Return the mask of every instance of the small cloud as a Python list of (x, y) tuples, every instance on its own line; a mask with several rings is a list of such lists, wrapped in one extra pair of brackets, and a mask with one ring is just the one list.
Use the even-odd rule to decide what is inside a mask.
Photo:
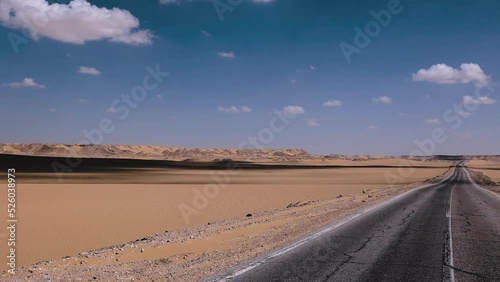
[(252, 111), (252, 109), (246, 106), (244, 106), (241, 108), (242, 112), (247, 113), (253, 112)]
[(490, 77), (486, 75), (478, 64), (470, 63), (465, 63), (460, 65), (460, 69), (455, 69), (445, 64), (437, 64), (432, 66), (428, 69), (421, 69), (412, 75), (412, 79), (415, 81), (422, 81), (440, 84), (455, 84), (460, 83), (464, 84), (466, 83), (475, 82), (479, 86), (488, 84)]
[(294, 79), (293, 79), (291, 80), (290, 81), (291, 84), (295, 84), (298, 82)]
[(339, 100), (329, 100), (331, 101), (327, 101), (322, 104), (323, 106), (328, 107), (335, 107), (342, 106), (342, 102)]
[(379, 128), (380, 127), (375, 125), (371, 125), (367, 127), (371, 130), (378, 130)]
[(314, 66), (312, 65), (309, 67), (311, 71), (315, 71), (318, 69)]
[(55, 108), (51, 108), (50, 111), (51, 112), (53, 113), (57, 111)]
[(296, 69), (296, 72), (299, 73), (303, 73), (304, 71), (304, 69)]
[(219, 106), (218, 109), (219, 112), (230, 113), (249, 113), (253, 110), (252, 109), (246, 106), (241, 106), (243, 107), (239, 108), (233, 105), (234, 106), (227, 107)]
[(387, 104), (391, 104), (392, 103), (392, 99), (390, 97), (386, 96), (379, 96), (381, 97), (373, 98), (372, 97), (372, 102), (379, 103)]
[(40, 84), (35, 81), (34, 79), (30, 78), (24, 78), (21, 82), (17, 82), (7, 83), (6, 85), (10, 87), (17, 88), (28, 87), (44, 89), (45, 87), (45, 85)]
[(476, 98), (471, 96), (464, 96), (463, 99), (463, 103), (466, 104), (472, 104), (477, 105), (482, 104), (489, 105), (497, 103), (497, 101), (493, 99), (486, 96)]
[(437, 124), (441, 124), (441, 121), (438, 119), (429, 119), (424, 122), (426, 124), (431, 124), (429, 125), (435, 124), (433, 125)]
[(285, 108), (284, 106), (283, 112), (284, 114), (293, 115), (300, 115), (305, 113), (304, 109), (300, 106), (286, 106)]
[(396, 115), (403, 117), (406, 116), (411, 116), (411, 114), (407, 113), (403, 113), (401, 112)]
[(219, 57), (225, 58), (232, 59), (236, 57), (234, 52), (231, 51), (229, 52), (222, 51), (217, 53)]
[(117, 111), (113, 108), (108, 108), (107, 110), (106, 108), (106, 113), (116, 113)]
[(84, 104), (82, 103), (90, 103), (90, 100), (88, 99), (83, 98), (79, 98), (75, 100), (76, 102)]
[(211, 35), (208, 31), (204, 30), (201, 30), (201, 34), (205, 37), (210, 37)]
[(81, 66), (79, 69), (79, 73), (81, 74), (96, 75), (100, 75), (101, 73), (100, 71), (95, 68), (91, 67)]
[(160, 94), (156, 94), (155, 96), (157, 99), (161, 99), (164, 97)]
[(307, 126), (310, 127), (316, 127), (320, 126), (319, 120), (317, 119), (309, 119), (307, 123)]

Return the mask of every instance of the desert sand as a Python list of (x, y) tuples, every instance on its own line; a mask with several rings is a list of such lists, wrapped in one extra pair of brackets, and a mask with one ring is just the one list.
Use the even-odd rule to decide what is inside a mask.
[(472, 160), (467, 163), (467, 166), (474, 170), (475, 171), (480, 172), (484, 174), (493, 180), (500, 184), (500, 161), (478, 160)]
[[(211, 175), (219, 175), (221, 171), (199, 170), (161, 170), (121, 174), (106, 173), (102, 174), (69, 176), (62, 185), (52, 177), (39, 177), (35, 174), (18, 174), (18, 197), (19, 207), (18, 250), (19, 266), (28, 265), (39, 261), (55, 259), (105, 247), (121, 244), (158, 233), (185, 229), (205, 225), (210, 222), (244, 217), (248, 214), (262, 213), (285, 208), (291, 204), (336, 198), (340, 195), (359, 195), (363, 190), (380, 189), (417, 182), (443, 175), (448, 169), (449, 163), (435, 162), (433, 167), (415, 168), (412, 174), (406, 177), (394, 178), (389, 183), (385, 175), (400, 175), (399, 168), (350, 168), (271, 170), (243, 170), (238, 174), (231, 175), (227, 180), (228, 185), (223, 185), (216, 191), (214, 187), (216, 182)], [(195, 212), (186, 217), (179, 209), (182, 205), (193, 208)], [(6, 199), (5, 189), (0, 189), (0, 199)], [(199, 246), (197, 251), (203, 251), (204, 246)], [(0, 220), (6, 220), (2, 212)], [(6, 253), (5, 245), (0, 251)], [(147, 182), (163, 184), (142, 184)], [(5, 239), (6, 233), (0, 233)], [(84, 182), (95, 184), (80, 184)], [(212, 184), (208, 189), (206, 184)]]

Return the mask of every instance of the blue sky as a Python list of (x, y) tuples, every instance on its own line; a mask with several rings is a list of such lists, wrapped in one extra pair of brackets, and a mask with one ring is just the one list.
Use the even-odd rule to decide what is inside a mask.
[[(0, 119), (0, 142), (38, 142), (79, 143), (86, 139), (83, 131), (101, 130), (103, 144), (135, 144), (198, 147), (237, 147), (253, 136), (259, 140), (259, 148), (302, 148), (312, 153), (331, 154), (410, 154), (416, 150), (425, 151), (417, 145), (432, 142), (432, 154), (499, 154), (500, 131), (498, 93), (500, 70), (500, 19), (497, 15), (500, 5), (495, 1), (411, 1), (243, 0), (232, 7), (227, 0), (181, 0), (175, 1), (157, 0), (83, 1), (3, 0), (0, 4)], [(118, 106), (112, 107), (112, 102), (142, 87), (148, 67), (170, 73), (133, 108), (127, 105), (129, 114), (124, 118)], [(275, 110), (291, 120), (281, 131), (269, 130)], [(442, 130), (447, 141), (437, 142), (432, 137), (435, 130)], [(112, 132), (103, 132), (99, 126), (103, 120), (112, 122)], [(351, 52), (347, 59), (345, 45)]]

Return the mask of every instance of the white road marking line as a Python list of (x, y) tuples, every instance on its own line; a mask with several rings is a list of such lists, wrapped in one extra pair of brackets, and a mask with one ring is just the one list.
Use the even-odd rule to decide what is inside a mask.
[(453, 254), (452, 225), (452, 215), (451, 211), (452, 207), (452, 203), (453, 193), (457, 183), (454, 183), (456, 184), (452, 187), (450, 195), (448, 211), (447, 210), (446, 216), (448, 219), (448, 232), (449, 234), (448, 247), (450, 251), (448, 265), (449, 263), (450, 278), (450, 282), (454, 282), (455, 281), (454, 274), (454, 267)]
[(316, 233), (300, 240), (284, 248), (274, 252), (269, 255), (242, 268), (233, 272), (233, 273), (221, 278), (213, 280), (211, 281), (220, 282), (225, 282), (231, 279), (239, 276), (263, 264), (270, 259), (280, 256), (294, 249), (325, 234), (330, 232), (347, 223), (355, 219), (360, 217), (365, 214), (389, 204), (406, 195), (417, 190), (440, 185), (449, 179), (455, 174), (456, 170), (456, 166), (455, 165), (453, 172), (440, 182), (436, 184), (432, 184), (419, 187), (413, 189), (395, 197), (364, 210), (339, 222)]

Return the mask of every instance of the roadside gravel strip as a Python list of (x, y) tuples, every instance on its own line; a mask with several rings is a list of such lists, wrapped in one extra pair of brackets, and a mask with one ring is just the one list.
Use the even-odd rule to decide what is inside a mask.
[[(324, 228), (343, 221), (350, 216), (362, 214), (376, 206), (426, 183), (416, 183), (400, 187), (366, 190), (359, 194), (339, 195), (334, 198), (306, 202), (292, 203), (282, 209), (260, 213), (234, 219), (214, 222), (194, 228), (160, 233), (125, 244), (83, 253), (79, 255), (35, 264), (17, 269), (15, 277), (5, 272), (0, 275), (0, 281), (158, 281), (202, 281), (253, 260), (264, 257), (271, 252), (287, 246)], [(431, 179), (428, 183), (435, 183), (436, 179)]]

